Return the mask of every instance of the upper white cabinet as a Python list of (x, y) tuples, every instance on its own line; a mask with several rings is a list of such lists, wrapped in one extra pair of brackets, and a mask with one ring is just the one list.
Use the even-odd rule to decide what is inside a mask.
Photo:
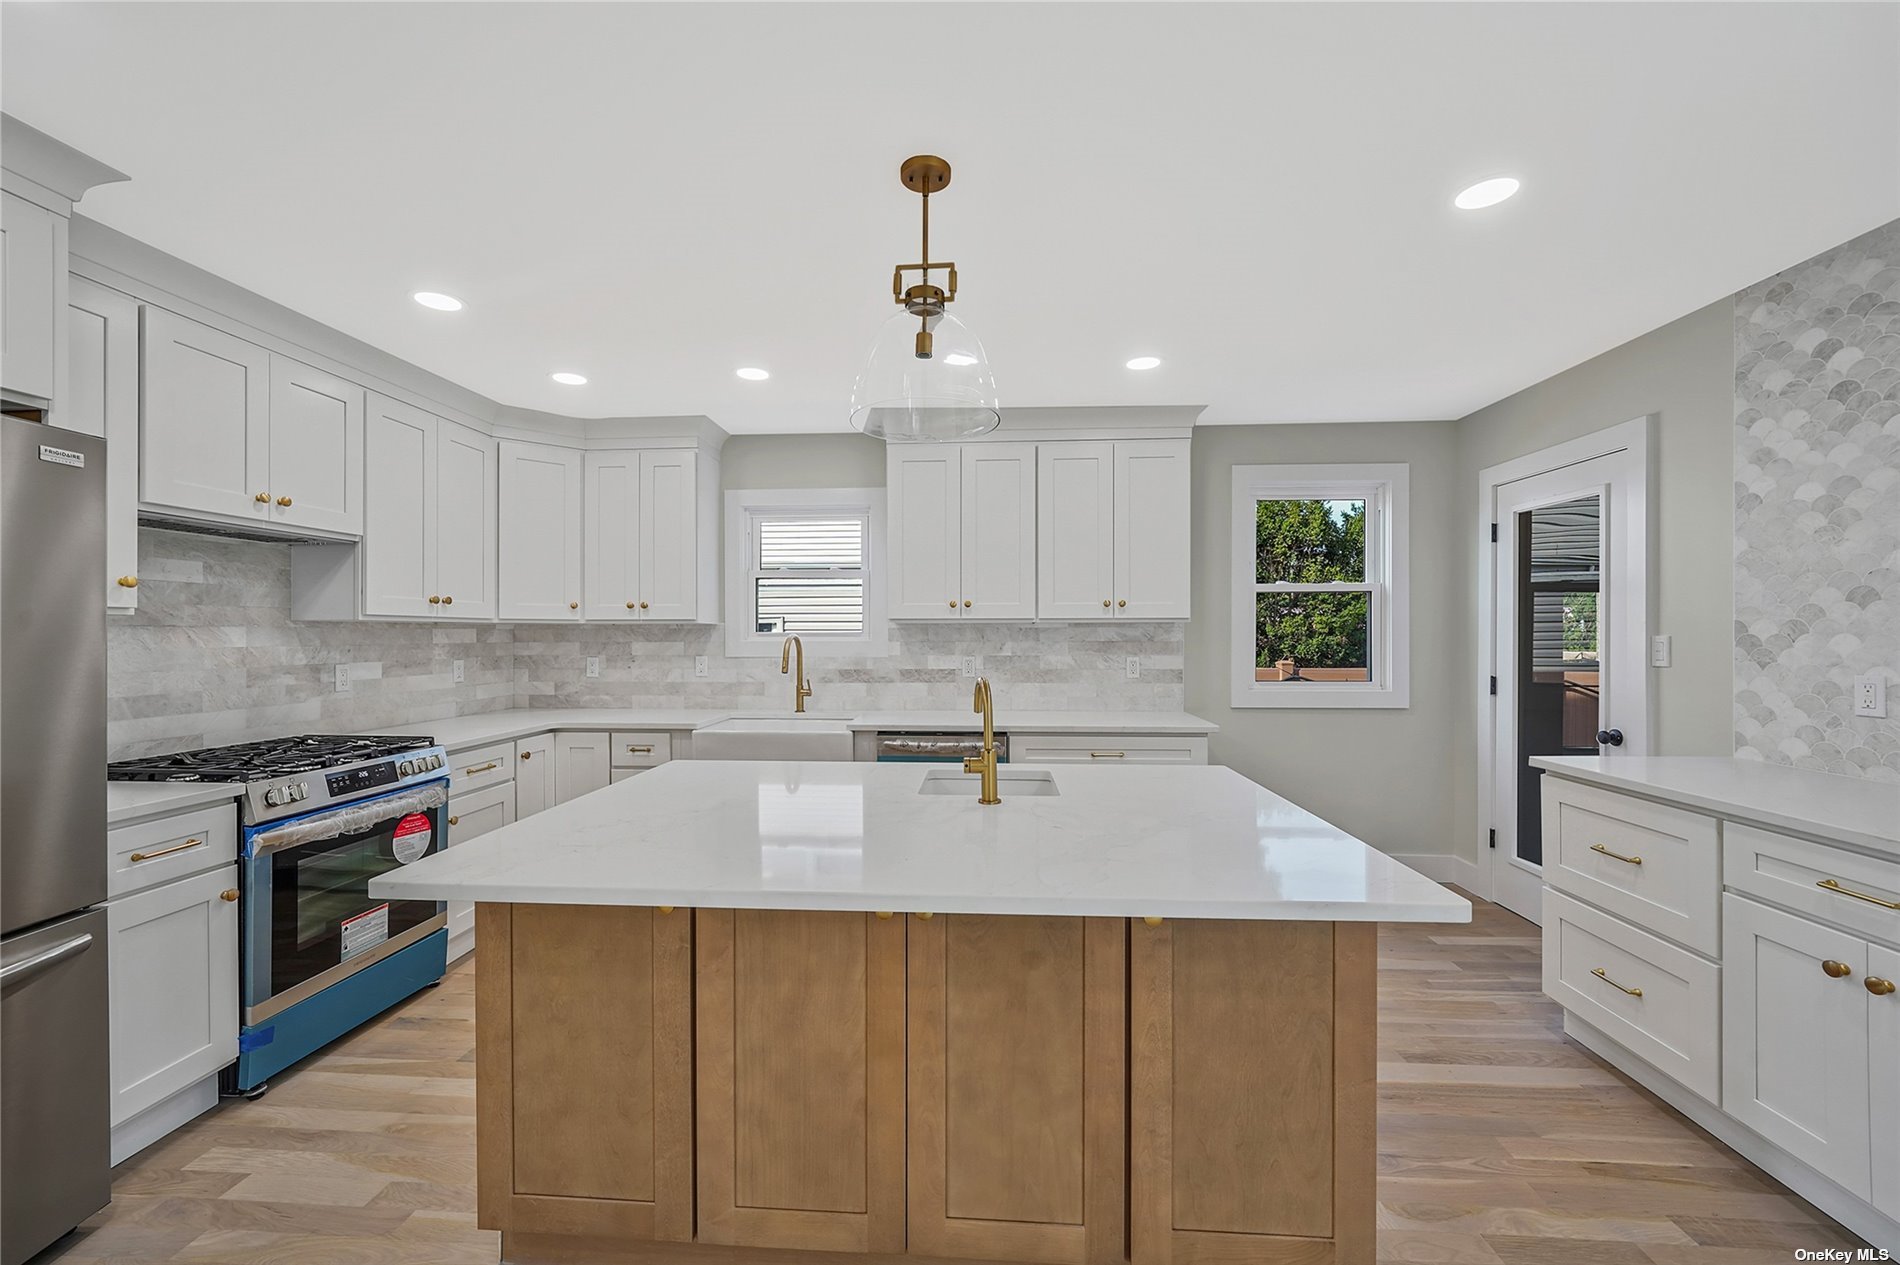
[(434, 535), (436, 574), (431, 591), (439, 590), (444, 602), (437, 609), (444, 618), (493, 620), (498, 613), (498, 441), (460, 424), (441, 419), (438, 424), (435, 467), (437, 486)]
[(1135, 440), (1114, 443), (1114, 582), (1116, 618), (1185, 619), (1191, 617), (1190, 556), (1191, 455), (1188, 440)]
[(106, 598), (108, 609), (129, 610), (137, 606), (138, 532), (138, 383), (139, 307), (131, 297), (78, 276), (70, 278), (67, 345), (69, 354), (68, 386), (58, 417), (61, 426), (106, 438)]
[(582, 498), (582, 454), (574, 449), (506, 440), (499, 445), (499, 616), (505, 620), (577, 620), (581, 618)]
[(1070, 620), (1115, 618), (1182, 619), (1190, 618), (1190, 444), (1185, 439), (1044, 443), (1038, 452), (1038, 613), (1042, 618)]
[(702, 541), (699, 453), (687, 447), (589, 451), (584, 455), (583, 526), (584, 610), (586, 619), (690, 622), (711, 617), (710, 608), (702, 606), (711, 565), (710, 540)]
[(1044, 444), (1038, 456), (1039, 564), (1038, 612), (1045, 618), (1066, 620), (1112, 618), (1114, 594), (1114, 444), (1107, 442)]
[(887, 458), (890, 560), (889, 611), (891, 618), (921, 620), (969, 619), (1014, 620), (1035, 618), (1036, 532), (1036, 444), (1011, 442), (909, 448), (892, 446)]
[[(0, 385), (13, 395), (51, 401), (56, 392), (59, 309), (65, 276), (64, 219), (52, 211), (9, 192), (0, 192)], [(58, 424), (69, 424), (62, 418), (54, 418)]]
[(364, 537), (362, 613), (414, 618), (488, 619), (495, 617), (498, 452), (495, 440), (401, 402), (373, 394), (369, 400), (366, 440), (368, 455)]
[(360, 387), (209, 326), (149, 305), (142, 309), (141, 376), (141, 500), (159, 510), (237, 520), (290, 534), (307, 531), (350, 537), (362, 532), (364, 395)]

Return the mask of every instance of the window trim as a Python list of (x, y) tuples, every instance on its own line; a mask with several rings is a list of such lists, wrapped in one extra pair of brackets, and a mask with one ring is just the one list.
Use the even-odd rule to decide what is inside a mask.
[(808, 651), (861, 656), (883, 656), (889, 654), (888, 621), (885, 595), (886, 573), (885, 521), (886, 491), (882, 488), (828, 488), (820, 489), (741, 489), (725, 493), (725, 639), (727, 657), (767, 657), (779, 654), (785, 638), (780, 634), (757, 634), (749, 544), (753, 517), (777, 513), (792, 515), (849, 512), (867, 515), (864, 632), (857, 636), (802, 635)]
[[(1232, 470), (1232, 533), (1230, 539), (1230, 706), (1237, 708), (1409, 708), (1409, 463), (1355, 463), (1351, 464), (1235, 465)], [(1290, 689), (1283, 683), (1255, 680), (1255, 554), (1256, 503), (1264, 499), (1364, 499), (1367, 503), (1367, 573), (1369, 634), (1372, 682), (1302, 682)], [(1286, 585), (1292, 591), (1355, 590), (1362, 586)]]

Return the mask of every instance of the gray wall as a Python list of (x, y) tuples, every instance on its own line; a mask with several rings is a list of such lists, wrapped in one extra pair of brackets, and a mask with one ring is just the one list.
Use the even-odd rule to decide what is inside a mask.
[(1489, 531), (1478, 510), (1479, 472), (1485, 468), (1640, 416), (1656, 415), (1657, 438), (1652, 460), (1652, 630), (1673, 637), (1673, 667), (1652, 670), (1653, 752), (1666, 755), (1730, 754), (1732, 559), (1732, 304), (1727, 297), (1462, 419), (1456, 427), (1456, 478), (1447, 489), (1458, 530), (1447, 563), (1448, 583), (1465, 621), (1451, 666), (1458, 700), (1451, 717), (1455, 835), (1449, 852), (1478, 859), (1484, 824), (1477, 802), (1478, 685), (1475, 635), (1480, 532)]
[[(1193, 452), (1193, 619), (1186, 627), (1186, 709), (1222, 726), (1210, 743), (1210, 755), (1390, 854), (1450, 852), (1453, 815), (1449, 726), (1460, 702), (1458, 662), (1466, 655), (1465, 615), (1446, 572), (1456, 548), (1456, 517), (1450, 495), (1457, 484), (1455, 429), (1451, 422), (1207, 427), (1196, 430)], [(1238, 463), (1407, 462), (1410, 466), (1411, 707), (1404, 709), (1232, 709), (1228, 676), (1231, 599), (1231, 468)]]
[(884, 487), (887, 480), (884, 442), (854, 432), (822, 435), (743, 435), (730, 437), (721, 451), (722, 484), (727, 489), (834, 488)]

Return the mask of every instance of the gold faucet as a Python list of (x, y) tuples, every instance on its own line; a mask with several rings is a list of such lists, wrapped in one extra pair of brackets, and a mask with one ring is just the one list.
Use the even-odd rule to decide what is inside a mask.
[(982, 777), (979, 804), (992, 805), (1000, 803), (997, 750), (995, 744), (991, 685), (987, 678), (978, 678), (974, 687), (973, 711), (983, 716), (983, 750), (980, 756), (964, 759), (964, 772), (979, 773)]
[(814, 694), (806, 673), (802, 641), (797, 635), (790, 635), (785, 639), (781, 657), (781, 674), (793, 671), (792, 655), (796, 649), (796, 670), (794, 676), (794, 687), (795, 713), (805, 713), (805, 700)]

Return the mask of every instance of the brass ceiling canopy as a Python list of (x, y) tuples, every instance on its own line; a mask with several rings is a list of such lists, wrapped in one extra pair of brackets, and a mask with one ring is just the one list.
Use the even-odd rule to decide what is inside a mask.
[[(922, 207), (921, 263), (896, 265), (893, 275), (893, 294), (910, 314), (920, 319), (920, 328), (914, 340), (918, 359), (930, 359), (933, 340), (932, 319), (942, 317), (945, 304), (954, 300), (957, 288), (957, 275), (955, 262), (930, 262), (929, 239), (929, 201), (932, 194), (946, 189), (952, 176), (948, 161), (933, 155), (918, 155), (907, 159), (900, 168), (900, 178), (905, 187), (921, 195)], [(947, 271), (947, 289), (930, 283), (930, 273), (933, 268)], [(907, 271), (921, 273), (921, 282), (906, 287), (902, 279)]]

